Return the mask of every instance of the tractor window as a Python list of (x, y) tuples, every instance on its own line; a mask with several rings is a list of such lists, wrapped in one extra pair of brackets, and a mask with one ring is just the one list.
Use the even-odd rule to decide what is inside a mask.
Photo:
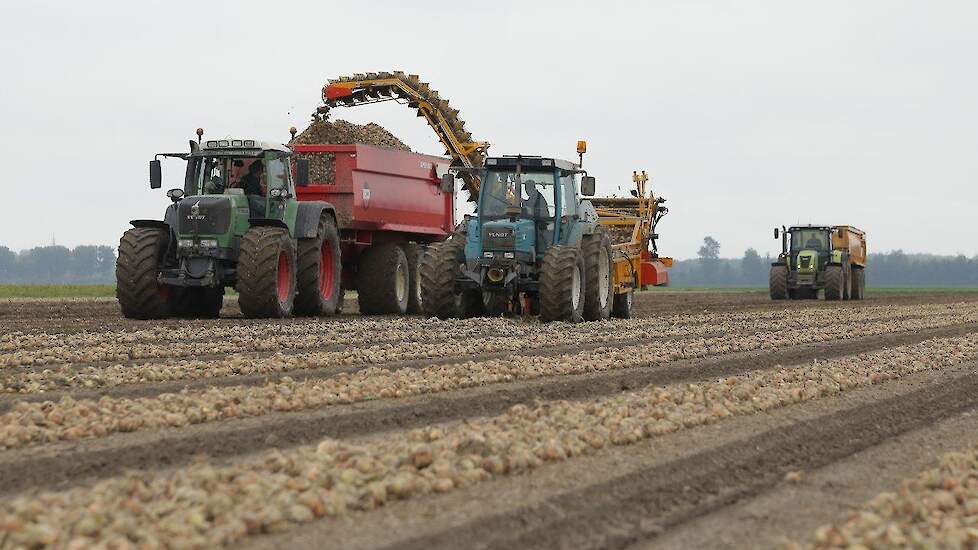
[(828, 250), (828, 233), (823, 230), (799, 230), (791, 232), (791, 250), (803, 250), (807, 249), (820, 250)]
[(276, 189), (289, 190), (288, 183), (289, 183), (288, 176), (289, 168), (285, 158), (266, 154), (267, 189)]
[(577, 215), (577, 208), (578, 204), (577, 197), (577, 179), (574, 174), (561, 177), (562, 190), (563, 194), (562, 209), (562, 217), (573, 217)]
[(542, 219), (552, 218), (555, 213), (556, 199), (553, 173), (523, 172), (518, 183), (515, 172), (488, 171), (484, 177), (480, 193), (482, 200), (480, 214), (489, 217), (504, 217), (508, 206), (517, 206), (522, 208), (521, 216)]

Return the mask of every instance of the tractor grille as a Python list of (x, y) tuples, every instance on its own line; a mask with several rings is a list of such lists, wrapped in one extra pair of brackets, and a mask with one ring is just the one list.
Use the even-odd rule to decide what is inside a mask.
[(513, 250), (515, 246), (515, 235), (513, 227), (490, 227), (483, 227), (482, 240), (484, 250)]
[(803, 269), (810, 269), (812, 266), (812, 257), (810, 256), (803, 256), (800, 260), (800, 267)]
[(179, 234), (201, 234), (210, 235), (227, 233), (230, 227), (231, 215), (231, 201), (224, 197), (188, 197), (179, 202), (178, 208)]

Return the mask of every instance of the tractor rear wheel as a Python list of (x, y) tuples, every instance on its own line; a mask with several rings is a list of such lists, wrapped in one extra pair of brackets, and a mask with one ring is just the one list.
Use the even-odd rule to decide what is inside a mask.
[(137, 227), (126, 231), (120, 241), (116, 271), (116, 295), (124, 317), (135, 319), (158, 319), (168, 316), (168, 302), (173, 288), (158, 282), (158, 275), (169, 240), (168, 230), (158, 228), (149, 228)]
[(606, 230), (600, 228), (592, 234), (585, 236), (582, 241), (581, 249), (584, 256), (586, 281), (585, 288), (585, 299), (583, 317), (586, 321), (605, 320), (610, 317), (613, 298), (613, 258), (611, 242)]
[(446, 319), (460, 316), (460, 296), (455, 291), (455, 281), (460, 271), (460, 266), (463, 260), (465, 240), (464, 236), (454, 236), (448, 240), (430, 245), (424, 252), (419, 269), (421, 289), (421, 305), (426, 316)]
[(410, 291), (410, 278), (407, 258), (402, 248), (397, 243), (384, 243), (368, 247), (361, 255), (358, 267), (358, 302), (361, 313), (370, 315), (381, 314), (406, 314)]
[(424, 249), (420, 244), (413, 242), (409, 242), (404, 247), (409, 269), (409, 286), (410, 290), (408, 300), (407, 313), (414, 314), (419, 314), (423, 313), (421, 293), (421, 289), (420, 266), (424, 251)]
[(612, 316), (616, 318), (628, 319), (632, 317), (632, 313), (634, 300), (634, 289), (629, 289), (627, 292), (614, 295), (612, 312)]
[(828, 265), (825, 271), (825, 287), (824, 292), (826, 301), (837, 301), (843, 299), (844, 287), (844, 273), (842, 265)]
[(540, 310), (541, 320), (545, 322), (558, 321), (577, 323), (583, 321), (583, 315), (586, 287), (584, 258), (579, 247), (555, 245), (548, 250), (543, 261), (540, 278)]
[(772, 300), (783, 300), (789, 298), (788, 279), (788, 271), (787, 266), (779, 265), (771, 267), (769, 275), (769, 292)]
[(333, 315), (339, 311), (342, 301), (341, 281), (342, 269), (339, 233), (331, 216), (323, 214), (319, 221), (316, 237), (298, 240), (298, 251), (297, 293), (295, 300), (295, 314), (309, 316)]
[(250, 228), (241, 239), (236, 288), (239, 294), (239, 304), (242, 312), (246, 317), (279, 318), (291, 315), (296, 295), (296, 248), (288, 230), (280, 227), (259, 226)]

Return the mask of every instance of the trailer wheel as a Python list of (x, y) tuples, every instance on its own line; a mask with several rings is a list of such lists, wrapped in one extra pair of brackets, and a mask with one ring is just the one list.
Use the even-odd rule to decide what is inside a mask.
[(454, 236), (448, 240), (430, 245), (423, 253), (419, 270), (421, 285), (421, 304), (426, 316), (444, 319), (460, 316), (461, 298), (455, 291), (455, 280), (460, 270), (460, 266), (463, 260), (465, 238)]
[(612, 312), (612, 316), (616, 318), (628, 319), (632, 317), (632, 313), (634, 300), (634, 289), (629, 289), (628, 292), (616, 294), (614, 296)]
[(358, 267), (358, 300), (361, 313), (370, 315), (377, 314), (404, 314), (407, 309), (410, 291), (410, 279), (408, 263), (404, 252), (400, 246), (394, 243), (385, 243), (368, 247), (361, 255)]
[(844, 276), (843, 267), (840, 265), (831, 265), (826, 267), (825, 274), (825, 287), (824, 292), (826, 301), (837, 301), (843, 299)]
[(341, 289), (342, 267), (339, 233), (331, 216), (325, 214), (320, 218), (316, 238), (300, 239), (298, 243), (298, 259), (297, 292), (295, 300), (295, 311), (297, 315), (311, 316), (332, 315), (336, 313), (343, 298)]
[(419, 314), (423, 313), (421, 290), (420, 266), (424, 251), (424, 249), (419, 243), (411, 242), (404, 245), (404, 251), (408, 262), (410, 283), (410, 289), (407, 312), (411, 314)]
[(540, 280), (540, 304), (541, 320), (545, 322), (558, 321), (565, 321), (574, 323), (581, 322), (583, 318), (586, 285), (584, 259), (580, 249), (575, 246), (554, 245), (548, 250), (542, 264)]
[(788, 279), (788, 271), (787, 266), (778, 265), (771, 267), (769, 275), (769, 292), (772, 300), (783, 300), (789, 298)]
[(168, 316), (168, 305), (173, 288), (158, 282), (159, 269), (169, 241), (169, 235), (165, 229), (149, 228), (133, 228), (126, 231), (120, 240), (116, 270), (116, 296), (124, 316), (133, 319), (158, 319)]
[(592, 234), (584, 237), (581, 247), (584, 256), (586, 280), (583, 318), (588, 321), (605, 320), (610, 317), (614, 294), (613, 259), (611, 242), (606, 230), (600, 228)]
[(863, 300), (865, 293), (865, 274), (863, 269), (859, 267), (852, 268), (853, 279), (852, 286), (852, 300)]
[(850, 266), (846, 265), (843, 271), (844, 280), (843, 287), (843, 300), (852, 300), (852, 270)]
[(295, 245), (287, 230), (279, 227), (251, 227), (242, 237), (239, 256), (237, 288), (241, 310), (246, 317), (276, 318), (289, 316), (292, 312), (296, 293), (296, 252)]
[(224, 288), (204, 287), (172, 287), (169, 292), (168, 311), (171, 316), (192, 319), (215, 319), (219, 317), (223, 304)]

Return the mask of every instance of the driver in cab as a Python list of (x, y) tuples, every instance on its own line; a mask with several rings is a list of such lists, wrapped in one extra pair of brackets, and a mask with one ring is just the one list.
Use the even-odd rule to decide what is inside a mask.
[(255, 195), (264, 196), (267, 185), (263, 183), (264, 176), (263, 163), (261, 160), (256, 160), (249, 166), (247, 174), (241, 178), (238, 186), (243, 189), (246, 195)]

